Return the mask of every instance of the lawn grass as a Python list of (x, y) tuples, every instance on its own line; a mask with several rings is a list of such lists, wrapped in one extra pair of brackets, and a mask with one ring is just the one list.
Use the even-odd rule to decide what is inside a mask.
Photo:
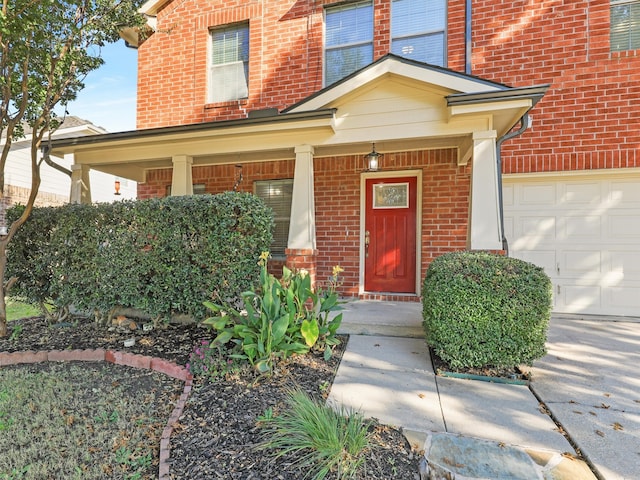
[(179, 382), (154, 372), (98, 362), (84, 363), (51, 363), (20, 365), (0, 368), (0, 476), (0, 480), (37, 479), (47, 478), (86, 479), (118, 478), (131, 480), (151, 477), (157, 470), (159, 439), (178, 393)]
[(7, 312), (7, 320), (10, 321), (22, 318), (28, 317), (39, 316), (42, 312), (36, 307), (27, 303), (22, 302), (18, 299), (12, 298), (7, 298), (6, 302)]

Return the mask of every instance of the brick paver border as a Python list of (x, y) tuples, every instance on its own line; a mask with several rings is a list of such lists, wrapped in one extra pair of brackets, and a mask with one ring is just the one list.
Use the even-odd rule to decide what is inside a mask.
[(170, 439), (174, 426), (178, 421), (182, 413), (192, 389), (193, 377), (187, 369), (176, 364), (160, 358), (112, 350), (96, 349), (88, 349), (86, 350), (76, 350), (28, 351), (8, 353), (0, 353), (0, 367), (19, 364), (38, 363), (48, 361), (64, 362), (69, 361), (103, 361), (119, 365), (152, 370), (184, 382), (184, 389), (175, 406), (161, 435), (159, 457), (159, 480), (169, 480)]

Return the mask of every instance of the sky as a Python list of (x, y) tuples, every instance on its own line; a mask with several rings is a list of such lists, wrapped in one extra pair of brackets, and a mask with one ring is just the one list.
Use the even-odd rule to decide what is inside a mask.
[(78, 94), (77, 99), (68, 105), (67, 110), (69, 115), (77, 116), (105, 129), (110, 132), (116, 132), (134, 130), (136, 126), (137, 50), (126, 47), (124, 40), (120, 40), (114, 44), (109, 44), (102, 49), (101, 57), (106, 61), (100, 68), (89, 73), (84, 82), (86, 87)]

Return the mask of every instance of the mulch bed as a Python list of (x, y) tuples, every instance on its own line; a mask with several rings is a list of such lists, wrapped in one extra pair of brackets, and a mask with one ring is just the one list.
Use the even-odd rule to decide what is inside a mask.
[[(325, 397), (334, 378), (347, 337), (329, 362), (325, 362), (320, 355), (311, 354), (293, 357), (279, 367), (270, 378), (259, 378), (252, 374), (238, 374), (213, 382), (196, 380), (189, 400), (171, 438), (171, 479), (239, 479), (248, 480), (267, 479), (300, 480), (306, 478), (306, 473), (295, 466), (296, 457), (282, 457), (276, 461), (253, 447), (263, 439), (256, 420), (271, 406), (276, 412), (284, 403), (286, 392), (295, 385), (316, 398)], [(10, 322), (9, 334), (16, 332), (13, 338), (0, 339), (0, 352), (78, 349), (111, 349), (163, 358), (185, 366), (195, 345), (212, 338), (208, 331), (194, 324), (176, 325), (144, 331), (139, 327), (132, 331), (128, 325), (107, 327), (97, 326), (93, 321), (78, 319), (70, 323), (49, 326), (43, 318), (36, 317)], [(419, 458), (400, 431), (373, 421), (371, 426), (372, 446), (366, 453), (367, 470), (358, 475), (357, 480), (418, 479)], [(122, 342), (131, 337), (137, 338), (134, 346), (125, 348)], [(336, 479), (337, 475), (331, 474), (326, 479)], [(158, 477), (155, 470), (149, 478)]]
[(461, 368), (456, 368), (451, 366), (444, 360), (438, 356), (434, 349), (430, 347), (430, 354), (435, 373), (439, 375), (445, 376), (449, 373), (465, 374), (488, 378), (489, 382), (492, 379), (500, 379), (526, 382), (531, 379), (531, 373), (523, 366), (504, 367), (486, 366), (474, 368), (473, 367)]

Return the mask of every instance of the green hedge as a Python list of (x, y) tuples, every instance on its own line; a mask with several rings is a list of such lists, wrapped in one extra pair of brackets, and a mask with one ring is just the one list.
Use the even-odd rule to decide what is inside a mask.
[(552, 292), (550, 280), (541, 268), (521, 260), (483, 252), (454, 252), (437, 257), (429, 267), (423, 285), (423, 317), (427, 340), (438, 356), (454, 368), (480, 367), (484, 366), (507, 367), (530, 363), (545, 354), (546, 334), (551, 311)]
[[(258, 197), (245, 193), (227, 192), (219, 195), (204, 195), (86, 205), (67, 205), (56, 208), (36, 208), (29, 219), (10, 243), (8, 254), (7, 278), (16, 275), (19, 279), (12, 292), (35, 304), (48, 300), (61, 309), (72, 305), (82, 311), (93, 312), (106, 321), (114, 309), (121, 307), (139, 309), (157, 319), (168, 319), (175, 314), (186, 314), (202, 320), (208, 313), (202, 302), (209, 300), (232, 301), (248, 290), (259, 273), (258, 259), (261, 252), (268, 250), (272, 240), (273, 213)], [(19, 206), (9, 211), (9, 220), (16, 218), (20, 211)]]

